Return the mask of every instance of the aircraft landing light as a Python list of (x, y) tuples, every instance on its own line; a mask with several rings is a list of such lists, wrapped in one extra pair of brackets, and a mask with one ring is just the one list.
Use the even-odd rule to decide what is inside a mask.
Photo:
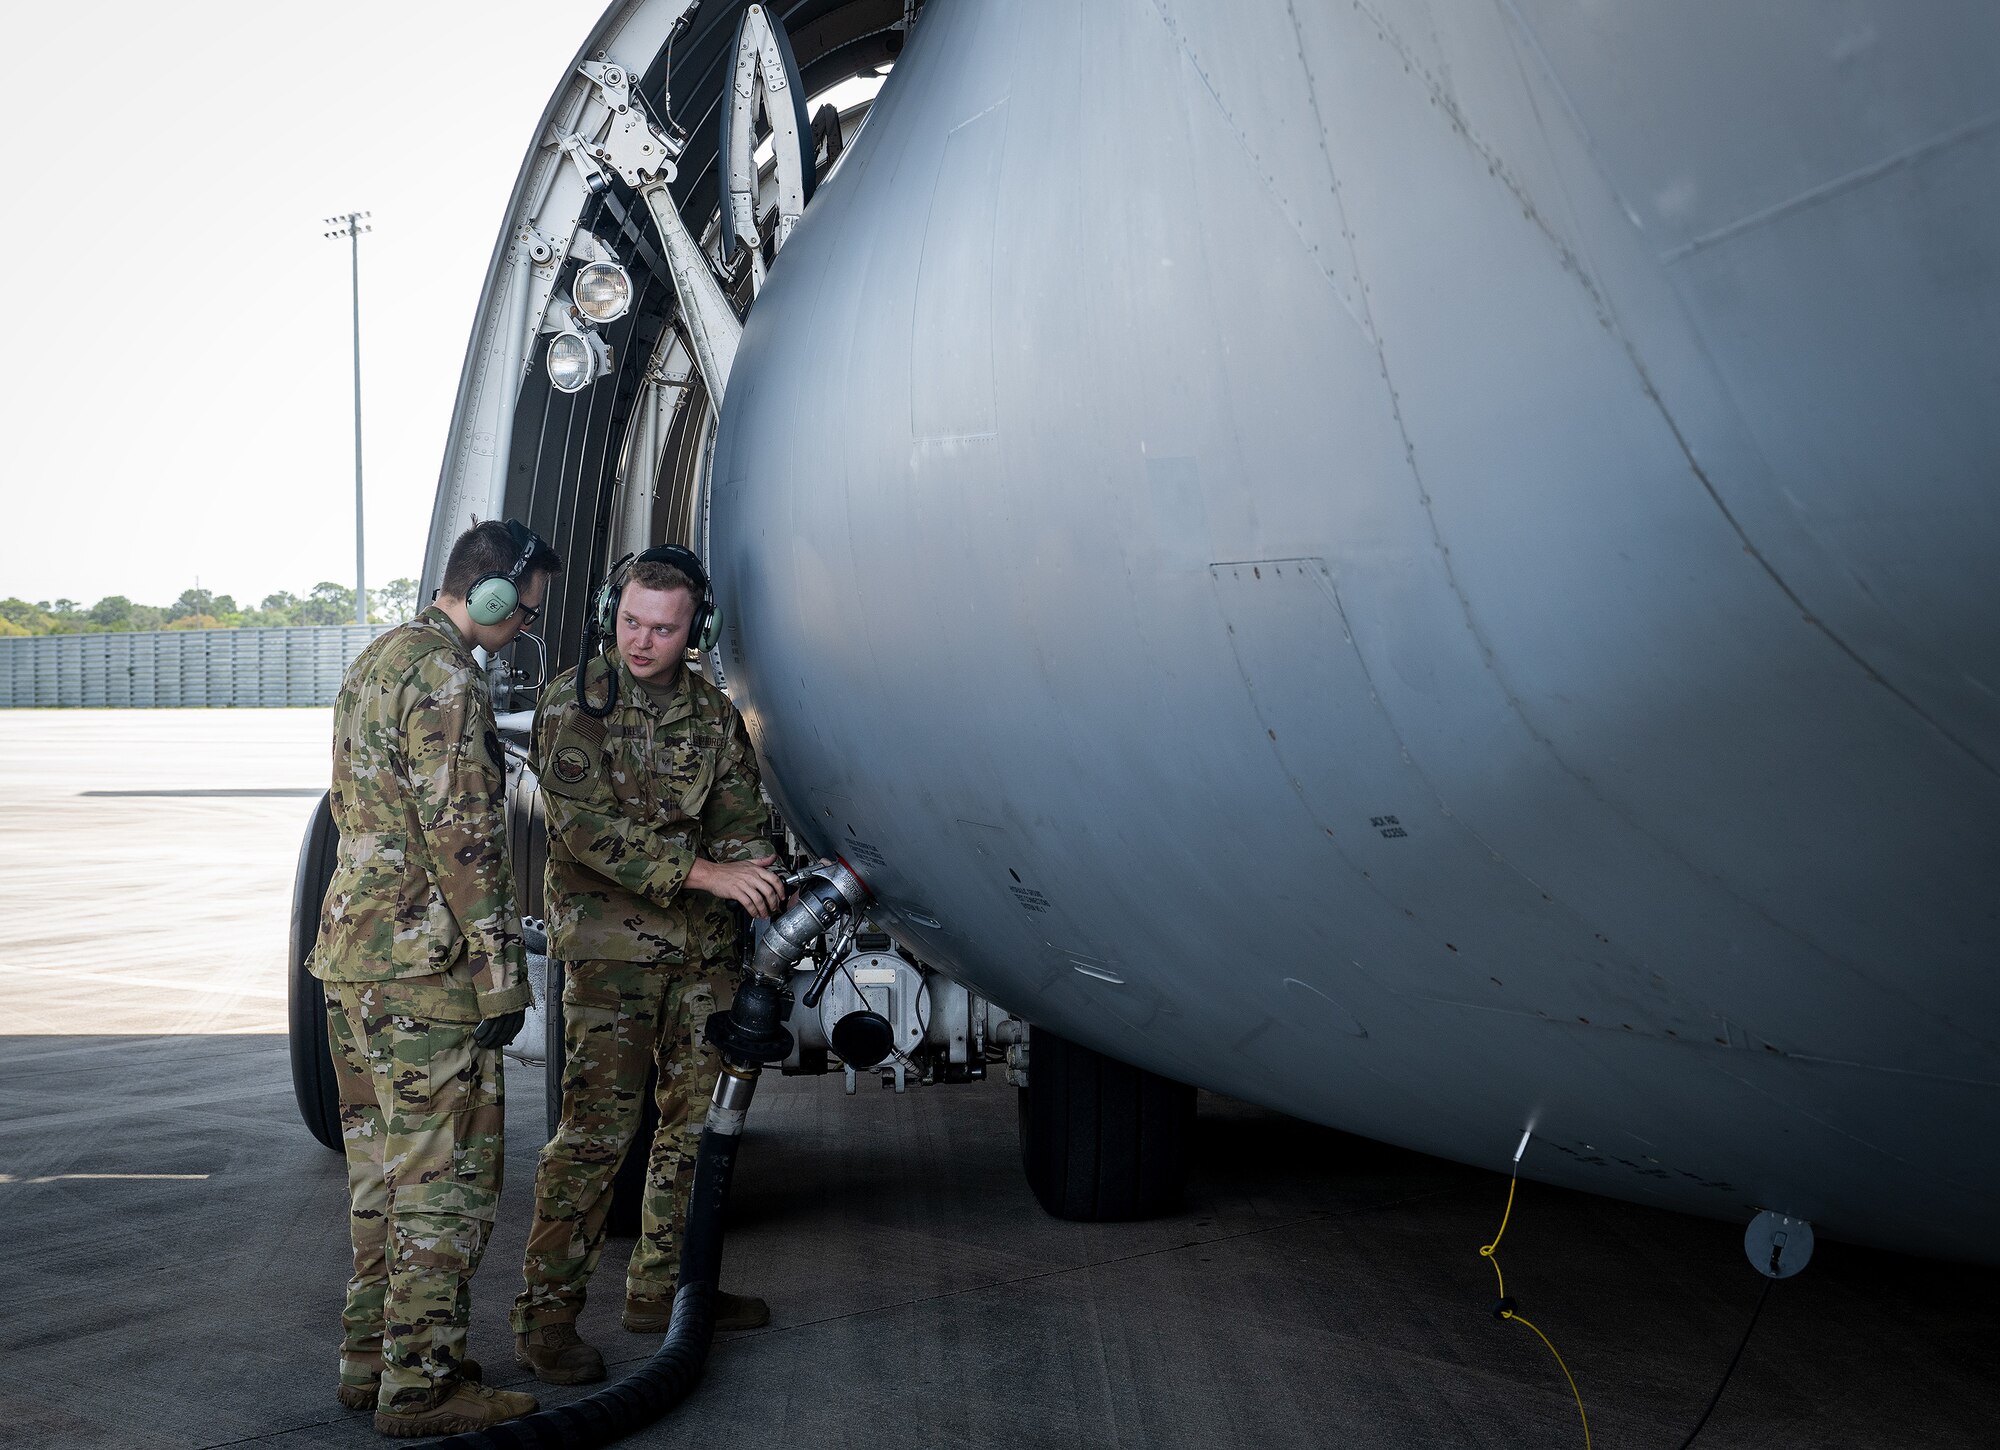
[(596, 261), (585, 266), (578, 274), (573, 285), (573, 298), (578, 309), (595, 322), (602, 324), (616, 320), (628, 310), (633, 292), (630, 278), (624, 267), (614, 262)]

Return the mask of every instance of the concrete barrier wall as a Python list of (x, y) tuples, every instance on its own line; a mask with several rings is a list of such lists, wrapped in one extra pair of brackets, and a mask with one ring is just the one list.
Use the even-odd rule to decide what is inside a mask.
[(388, 625), (327, 627), (257, 628), (62, 635), (0, 638), (0, 707), (259, 707), (331, 705), (347, 664)]

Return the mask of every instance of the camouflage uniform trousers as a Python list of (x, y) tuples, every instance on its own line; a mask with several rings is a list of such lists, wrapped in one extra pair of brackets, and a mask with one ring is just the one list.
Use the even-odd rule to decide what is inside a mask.
[(456, 1379), (465, 1356), (470, 1283), (491, 1233), (503, 1174), (503, 1087), (499, 1051), (480, 1048), (471, 1040), (479, 1009), (471, 985), (433, 977), (384, 982), (326, 983), (328, 1022), (349, 1180), (354, 1268), (344, 1309), (341, 1381), (365, 1385), (381, 1355), (380, 1407), (426, 1403)]
[(641, 1121), (643, 1093), (649, 1068), (657, 1064), (660, 1125), (650, 1146), (640, 1232), (627, 1266), (627, 1296), (671, 1300), (676, 1288), (681, 1238), (701, 1131), (719, 1062), (700, 1036), (708, 1016), (728, 995), (734, 973), (721, 961), (691, 970), (671, 964), (582, 960), (567, 964), (563, 994), (565, 1054), (560, 1127), (538, 1158), (534, 1213), (524, 1264), (525, 1285), (511, 1316), (516, 1333), (577, 1319), (601, 1252), (614, 1177)]

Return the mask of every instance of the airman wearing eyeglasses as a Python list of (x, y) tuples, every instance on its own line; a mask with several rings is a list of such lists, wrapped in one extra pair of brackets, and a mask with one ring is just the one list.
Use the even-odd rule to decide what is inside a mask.
[(485, 679), (472, 651), (503, 649), (532, 621), (561, 562), (545, 543), (519, 525), (488, 521), (464, 533), (452, 547), (436, 602), (371, 643), (347, 670), (335, 706), (331, 813), (341, 837), (311, 969), (323, 982), (349, 1181), (354, 1270), (344, 1308), (338, 1398), (350, 1408), (375, 1410), (375, 1429), (392, 1436), (457, 1433), (502, 1422), (535, 1409), (533, 1396), (487, 1388), (466, 1348), (470, 1282), (491, 1232), (501, 1181), (503, 1107), (500, 1050), (518, 1031), (530, 999), (504, 823), (505, 770)]

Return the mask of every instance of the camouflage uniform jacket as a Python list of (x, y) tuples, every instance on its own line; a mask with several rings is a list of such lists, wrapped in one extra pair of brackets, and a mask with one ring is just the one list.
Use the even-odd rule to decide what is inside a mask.
[(341, 839), (312, 964), (313, 975), (337, 983), (448, 976), (473, 988), (484, 1017), (515, 1010), (530, 1004), (504, 821), (505, 771), (485, 682), (469, 646), (447, 615), (433, 606), (372, 642), (348, 668), (335, 702), (331, 809)]
[(682, 665), (670, 685), (649, 687), (634, 679), (614, 652), (589, 666), (589, 698), (603, 699), (608, 668), (620, 674), (618, 705), (601, 721), (584, 712), (576, 702), (576, 671), (563, 675), (543, 694), (534, 725), (534, 757), (547, 823), (546, 905), (552, 954), (560, 959), (697, 963), (723, 955), (735, 941), (735, 918), (725, 902), (701, 892), (681, 892), (697, 853), (719, 862), (772, 858), (767, 811), (760, 798), (758, 765), (744, 723), (720, 689)]

